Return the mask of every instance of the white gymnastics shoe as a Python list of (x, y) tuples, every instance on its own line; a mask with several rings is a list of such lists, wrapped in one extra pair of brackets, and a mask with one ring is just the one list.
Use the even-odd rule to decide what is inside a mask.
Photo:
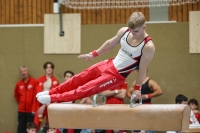
[(37, 100), (42, 104), (50, 104), (51, 100), (50, 95), (41, 95), (37, 97)]
[(36, 98), (37, 98), (42, 95), (49, 95), (49, 91), (45, 91), (37, 93)]

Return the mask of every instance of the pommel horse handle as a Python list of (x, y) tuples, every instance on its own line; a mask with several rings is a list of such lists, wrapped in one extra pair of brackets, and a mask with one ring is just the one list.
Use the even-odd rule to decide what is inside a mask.
[(133, 108), (134, 107), (142, 104), (142, 97), (139, 98), (139, 103), (134, 104), (134, 100), (136, 96), (134, 93), (131, 97), (130, 102), (130, 108)]
[[(102, 105), (106, 103), (106, 97), (102, 94), (95, 94), (93, 98), (93, 103), (92, 107), (96, 107), (100, 105)], [(136, 96), (134, 93), (131, 97), (130, 102), (130, 108), (133, 108), (134, 107), (142, 104), (142, 97), (139, 98), (139, 103), (136, 103), (135, 105), (134, 100)], [(101, 104), (97, 104), (97, 98), (99, 95), (102, 99), (102, 103)]]
[[(102, 105), (106, 103), (106, 97), (102, 94), (95, 94), (93, 98), (93, 103), (92, 107), (97, 107), (98, 105)], [(99, 95), (102, 99), (102, 103), (101, 104), (97, 104), (97, 98)]]

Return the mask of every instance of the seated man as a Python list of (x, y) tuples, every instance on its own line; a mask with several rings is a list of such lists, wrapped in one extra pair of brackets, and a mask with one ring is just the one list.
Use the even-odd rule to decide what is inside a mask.
[[(180, 94), (178, 95), (177, 95), (175, 100), (176, 104), (186, 104), (187, 106), (188, 98), (187, 97), (181, 94)], [(190, 120), (190, 124), (196, 125), (200, 124), (199, 123), (196, 118), (192, 110), (191, 109)], [(175, 131), (168, 131), (165, 133), (178, 133)]]
[[(181, 94), (179, 94), (176, 98), (175, 100), (176, 104), (186, 104), (187, 106), (188, 98), (187, 97)], [(190, 124), (196, 124), (194, 125), (198, 124), (199, 124), (199, 123), (194, 114), (192, 110), (191, 111), (190, 120)]]

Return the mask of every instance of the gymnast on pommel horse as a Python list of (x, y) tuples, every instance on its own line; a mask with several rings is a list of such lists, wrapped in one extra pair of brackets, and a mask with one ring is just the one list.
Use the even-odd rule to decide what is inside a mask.
[(130, 17), (127, 24), (128, 27), (122, 27), (117, 33), (114, 37), (108, 40), (98, 49), (93, 51), (88, 54), (83, 54), (78, 56), (78, 58), (86, 58), (86, 61), (92, 60), (94, 58), (109, 51), (113, 48), (118, 44), (121, 44), (121, 47), (117, 55), (114, 59), (110, 59), (102, 61), (91, 66), (60, 85), (48, 91), (41, 92), (36, 95), (37, 100), (42, 104), (46, 104), (72, 101), (76, 100), (93, 95), (98, 93), (112, 88), (118, 86), (123, 83), (129, 74), (137, 68), (139, 68), (139, 71), (137, 75), (136, 84), (134, 87), (134, 95), (135, 93), (138, 100), (141, 96), (141, 86), (146, 74), (147, 69), (149, 64), (152, 59), (155, 52), (155, 48), (150, 36), (146, 33), (145, 16), (140, 12), (134, 12)]

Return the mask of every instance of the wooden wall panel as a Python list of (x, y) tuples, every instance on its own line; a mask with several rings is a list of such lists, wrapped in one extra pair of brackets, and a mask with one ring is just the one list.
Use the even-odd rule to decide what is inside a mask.
[(63, 5), (62, 4), (63, 13), (68, 13), (68, 10), (69, 8)]
[[(92, 21), (91, 19), (91, 24), (96, 24), (97, 22), (97, 12), (96, 14), (97, 10), (93, 9), (91, 9), (91, 15)], [(96, 0), (91, 0), (94, 2), (96, 2)]]
[(15, 12), (14, 13), (15, 9), (14, 7), (15, 5), (15, 0), (10, 0), (10, 6), (9, 4), (10, 8), (10, 24), (14, 24), (15, 20), (14, 14)]
[[(101, 9), (97, 9), (97, 24), (101, 24), (101, 17), (102, 19), (101, 14), (102, 10)], [(84, 24), (83, 22), (82, 24)]]
[(89, 9), (87, 11), (87, 16), (86, 21), (87, 19), (87, 24), (92, 24), (92, 11), (93, 10)]
[[(78, 9), (73, 9), (73, 13), (77, 13)], [(78, 2), (80, 0), (75, 0), (73, 1)]]
[(41, 0), (41, 23), (44, 23), (44, 19), (45, 9), (46, 8), (45, 4), (45, 0)]
[(140, 13), (141, 11), (144, 15), (145, 13), (145, 9), (144, 8), (140, 8)]
[(198, 5), (198, 11), (200, 11), (200, 0), (197, 5)]
[(172, 13), (173, 11), (173, 20), (178, 20), (178, 13), (177, 8), (179, 7), (176, 6), (171, 7), (173, 8)]
[(121, 10), (120, 8), (120, 23), (123, 23), (121, 24), (126, 23), (126, 19), (125, 21), (126, 17), (126, 9), (122, 8)]
[[(20, 0), (15, 0), (14, 3), (14, 24), (19, 24), (19, 3), (18, 5), (19, 1)], [(1, 24), (3, 24), (2, 22)]]
[(178, 19), (177, 18), (178, 22), (182, 22), (183, 20), (183, 14), (182, 9), (183, 11), (183, 5), (179, 5), (177, 10), (178, 12), (178, 17), (177, 15)]
[(32, 1), (36, 1), (34, 0), (28, 0), (28, 6), (27, 13), (28, 11), (27, 15), (28, 14), (27, 18), (28, 16), (27, 23), (29, 24), (33, 23), (32, 20), (32, 15), (33, 17), (32, 12), (33, 8), (32, 5)]
[(0, 0), (0, 22), (1, 24), (2, 16), (1, 18), (2, 14), (2, 9), (1, 11), (2, 6), (1, 8), (2, 2)]
[(106, 24), (111, 24), (111, 9), (105, 9), (106, 14), (105, 14), (106, 16), (105, 20), (106, 18)]
[(173, 8), (174, 7), (170, 6), (168, 8), (168, 20), (172, 20), (173, 18)]
[[(149, 21), (149, 8), (148, 7), (144, 7), (144, 13), (146, 21)], [(145, 4), (149, 4), (147, 3), (149, 2), (145, 3)]]
[[(106, 9), (100, 9), (102, 10), (101, 12), (101, 16), (102, 20), (101, 18), (101, 24), (106, 24)], [(104, 2), (105, 2), (105, 0), (101, 0)], [(104, 6), (105, 6), (105, 4), (101, 4)]]
[(129, 8), (127, 8), (125, 12), (125, 23), (127, 23), (127, 21), (129, 18), (131, 14), (131, 9)]
[(24, 24), (24, 17), (23, 10), (24, 12), (23, 8), (24, 0), (19, 0), (19, 22), (20, 24)]
[(6, 0), (1, 0), (1, 22), (2, 24), (6, 24)]
[(45, 13), (48, 13), (46, 14), (50, 13), (50, 1), (48, 0), (42, 0), (45, 1)]
[(96, 17), (97, 19), (96, 10), (92, 9), (91, 13), (92, 11), (92, 24), (96, 24), (96, 19), (97, 21)]
[(199, 40), (200, 32), (200, 11), (193, 11), (189, 13), (190, 17), (189, 18), (189, 52), (192, 53), (200, 53), (200, 38)]
[(32, 9), (31, 6), (31, 1), (33, 0), (23, 0), (23, 10), (22, 8), (23, 12), (24, 19), (23, 17), (24, 23), (24, 24), (31, 23), (31, 18), (32, 14), (30, 14)]
[(121, 12), (119, 8), (117, 8), (115, 14), (115, 22), (116, 24), (120, 24), (121, 22), (120, 18), (121, 19), (122, 19), (121, 16)]
[(6, 7), (5, 18), (5, 23), (8, 24), (10, 23), (10, 12), (9, 14), (10, 10), (9, 6), (10, 8), (9, 4), (10, 6), (10, 1), (8, 0), (6, 0), (5, 5), (6, 3), (5, 9)]
[[(82, 19), (81, 17), (82, 20), (82, 24), (87, 24), (87, 10), (82, 10), (81, 14), (82, 12)], [(70, 9), (67, 10), (70, 11)]]
[[(53, 0), (0, 0), (0, 24), (40, 24), (44, 23), (44, 14), (52, 14), (53, 12)], [(67, 7), (63, 5), (62, 12), (65, 13), (81, 13), (81, 22), (83, 25), (90, 24), (125, 24), (127, 21), (130, 15), (135, 11), (139, 11), (143, 13), (145, 15), (146, 21), (149, 21), (149, 9), (148, 7), (142, 8), (120, 8), (114, 9), (116, 8), (110, 9), (81, 9), (83, 10), (77, 9), (72, 9)], [(189, 15), (189, 11), (200, 11), (200, 1), (196, 3), (193, 3), (176, 6), (170, 6), (168, 7), (168, 11), (169, 21), (174, 20), (180, 22), (188, 22)], [(79, 1), (86, 2), (86, 0), (75, 0), (76, 2)], [(92, 0), (90, 1), (96, 2), (99, 0)]]
[(49, 8), (49, 13), (53, 13), (53, 5), (54, 1), (53, 0), (49, 0), (49, 6), (50, 10)]
[(187, 8), (187, 4), (184, 4), (183, 7), (183, 21), (181, 22), (188, 22), (188, 15)]
[(198, 9), (198, 4), (197, 3), (193, 3), (192, 5), (193, 7), (193, 11), (197, 11)]
[(190, 11), (200, 11), (200, 1), (196, 3), (192, 3), (176, 6), (170, 6), (168, 7), (168, 11), (169, 21), (173, 21), (184, 22), (188, 22), (189, 14)]
[(37, 23), (37, 2), (38, 1), (34, 0), (32, 2), (32, 8), (33, 6), (32, 11), (32, 23), (35, 24)]
[(111, 9), (111, 24), (115, 24), (115, 15), (116, 17), (115, 13), (116, 15), (116, 10), (115, 9)]
[[(74, 53), (80, 53), (80, 44), (81, 38), (80, 34), (81, 30), (80, 19), (80, 14), (63, 14), (63, 26), (64, 36), (60, 36), (59, 33), (60, 33), (59, 22), (59, 14), (45, 14), (45, 18), (44, 35), (44, 53), (47, 54), (59, 54)], [(67, 48), (66, 46), (67, 43)]]

